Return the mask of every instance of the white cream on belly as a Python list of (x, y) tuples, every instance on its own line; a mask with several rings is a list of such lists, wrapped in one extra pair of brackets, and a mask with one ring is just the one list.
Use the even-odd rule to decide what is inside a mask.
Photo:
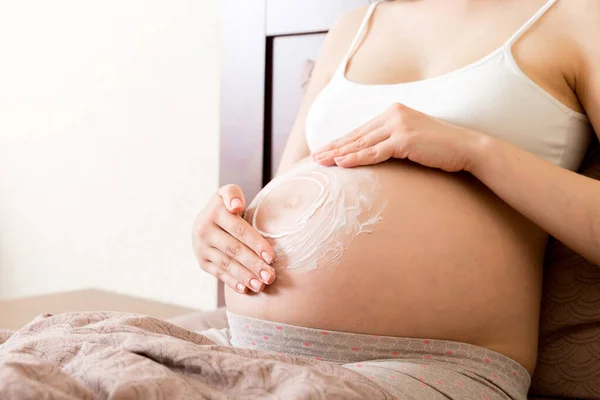
[(281, 272), (306, 272), (321, 267), (338, 265), (344, 251), (358, 234), (372, 231), (375, 224), (382, 219), (381, 215), (387, 203), (382, 197), (381, 188), (374, 174), (365, 169), (345, 169), (338, 167), (323, 167), (310, 160), (306, 160), (273, 180), (255, 197), (243, 216), (273, 245), (276, 257), (273, 266), (281, 278)]

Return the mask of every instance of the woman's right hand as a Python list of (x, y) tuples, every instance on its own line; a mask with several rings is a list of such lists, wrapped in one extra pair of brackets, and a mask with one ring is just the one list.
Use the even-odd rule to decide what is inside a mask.
[(263, 290), (265, 284), (271, 284), (275, 278), (275, 271), (269, 264), (274, 260), (274, 253), (273, 249), (262, 235), (240, 215), (246, 207), (245, 198), (241, 189), (236, 185), (225, 185), (219, 189), (205, 208), (195, 219), (192, 238), (195, 253), (200, 266), (205, 271), (221, 280), (237, 292), (246, 293), (248, 288), (258, 293)]

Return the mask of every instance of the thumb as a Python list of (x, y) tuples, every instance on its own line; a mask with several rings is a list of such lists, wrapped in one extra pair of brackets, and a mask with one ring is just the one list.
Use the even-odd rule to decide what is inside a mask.
[(236, 185), (232, 184), (228, 184), (221, 187), (216, 193), (223, 199), (223, 203), (227, 210), (233, 213), (238, 214), (244, 211), (246, 206), (245, 197), (240, 187)]

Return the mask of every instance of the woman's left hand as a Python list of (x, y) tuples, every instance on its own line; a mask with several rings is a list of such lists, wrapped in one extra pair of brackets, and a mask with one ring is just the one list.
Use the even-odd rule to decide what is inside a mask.
[(441, 120), (415, 110), (397, 102), (391, 106), (383, 113), (352, 132), (312, 153), (314, 160), (318, 163), (325, 166), (337, 165), (345, 168), (380, 163), (391, 158), (407, 159), (428, 167), (441, 169), (450, 172), (470, 170), (472, 161), (480, 144), (490, 138), (485, 134)]

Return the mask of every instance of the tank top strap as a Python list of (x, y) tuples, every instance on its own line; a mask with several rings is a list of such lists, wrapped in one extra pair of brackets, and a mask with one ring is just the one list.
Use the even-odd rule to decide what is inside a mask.
[(538, 19), (539, 19), (550, 9), (557, 0), (548, 0), (533, 16), (512, 35), (506, 43), (505, 46), (511, 47), (528, 29), (536, 23)]
[(374, 11), (378, 4), (387, 0), (377, 0), (372, 2), (369, 7), (365, 14), (357, 33), (354, 38), (348, 51), (342, 61), (339, 69), (344, 73), (347, 63), (354, 53), (360, 41), (361, 41), (369, 23), (372, 15)]

